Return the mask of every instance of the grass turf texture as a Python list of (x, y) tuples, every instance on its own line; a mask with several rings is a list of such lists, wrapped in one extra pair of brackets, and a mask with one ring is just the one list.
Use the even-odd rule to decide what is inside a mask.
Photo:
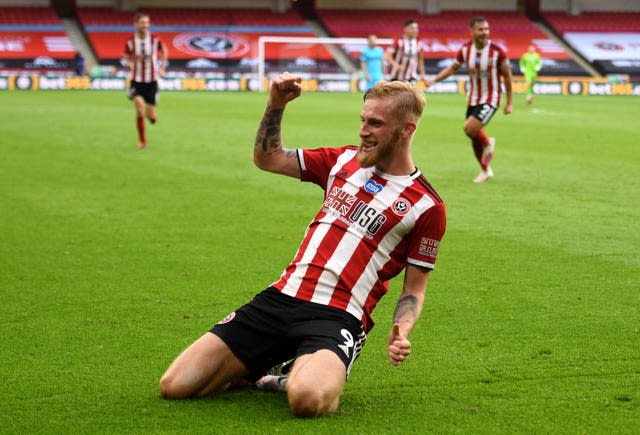
[[(464, 97), (432, 95), (414, 143), (415, 161), (448, 204), (448, 226), (436, 271), (432, 276), (421, 321), (412, 334), (413, 355), (397, 369), (386, 361), (385, 343), (401, 280), (396, 280), (374, 314), (377, 323), (347, 385), (337, 416), (314, 421), (292, 419), (283, 394), (239, 390), (213, 399), (177, 402), (160, 399), (156, 382), (173, 358), (199, 335), (276, 278), (294, 254), (305, 227), (320, 205), (322, 194), (318, 187), (258, 171), (251, 163), (252, 142), (267, 97), (248, 93), (162, 93), (159, 124), (148, 128), (148, 149), (137, 151), (133, 108), (121, 92), (6, 92), (0, 96), (0, 176), (1, 229), (0, 238), (1, 343), (0, 432), (225, 433), (237, 432), (332, 433), (500, 432), (633, 433), (640, 427), (640, 275), (638, 99), (619, 97), (539, 97), (531, 108), (517, 98), (513, 115), (496, 114), (487, 131), (498, 138), (495, 179), (480, 187), (470, 182), (478, 170), (462, 130)], [(285, 145), (309, 147), (357, 142), (361, 96), (349, 94), (305, 94), (288, 108), (283, 125)]]

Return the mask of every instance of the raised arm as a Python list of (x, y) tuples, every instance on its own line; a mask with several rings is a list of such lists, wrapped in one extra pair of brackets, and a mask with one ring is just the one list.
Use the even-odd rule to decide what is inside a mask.
[(400, 364), (409, 356), (411, 349), (411, 343), (407, 338), (420, 316), (422, 310), (426, 288), (430, 271), (429, 269), (423, 268), (408, 264), (406, 268), (403, 289), (395, 309), (393, 320), (394, 325), (388, 340), (388, 358), (391, 363), (396, 366)]
[(500, 74), (503, 76), (506, 95), (506, 104), (504, 110), (504, 114), (510, 114), (512, 111), (512, 74), (510, 65), (508, 61), (505, 61), (500, 68)]
[(287, 104), (301, 95), (301, 77), (285, 72), (273, 79), (270, 89), (270, 94), (266, 109), (258, 129), (254, 145), (253, 159), (256, 166), (263, 170), (293, 177), (300, 178), (300, 168), (295, 150), (290, 150), (282, 147), (281, 130), (281, 123), (284, 110)]

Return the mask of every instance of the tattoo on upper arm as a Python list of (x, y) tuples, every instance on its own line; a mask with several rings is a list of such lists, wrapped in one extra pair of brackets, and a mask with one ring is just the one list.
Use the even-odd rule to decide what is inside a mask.
[(272, 109), (269, 105), (267, 108), (259, 126), (254, 147), (255, 152), (261, 146), (262, 151), (267, 152), (270, 148), (273, 152), (277, 152), (282, 147), (281, 142), (281, 122), (283, 114), (283, 109)]
[(399, 300), (394, 313), (393, 319), (393, 323), (398, 323), (401, 319), (407, 315), (411, 315), (411, 320), (414, 321), (417, 319), (417, 315), (418, 307), (417, 308), (418, 301), (416, 297), (412, 295), (407, 295)]

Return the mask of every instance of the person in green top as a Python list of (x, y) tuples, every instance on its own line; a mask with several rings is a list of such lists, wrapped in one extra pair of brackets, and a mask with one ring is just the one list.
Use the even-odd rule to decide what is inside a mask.
[(542, 66), (541, 58), (539, 53), (537, 53), (535, 45), (530, 44), (527, 52), (523, 54), (519, 61), (519, 67), (525, 78), (527, 84), (526, 99), (527, 104), (531, 104), (533, 100), (533, 86), (537, 79), (538, 73)]

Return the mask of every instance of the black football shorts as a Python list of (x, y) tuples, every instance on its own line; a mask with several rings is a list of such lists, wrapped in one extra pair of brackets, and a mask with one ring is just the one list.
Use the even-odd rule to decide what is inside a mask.
[(145, 83), (133, 81), (131, 81), (130, 86), (128, 92), (128, 98), (132, 99), (136, 96), (141, 96), (147, 104), (154, 106), (156, 105), (158, 98), (158, 83), (156, 82)]
[(263, 375), (271, 368), (285, 361), (323, 349), (331, 350), (341, 359), (349, 373), (363, 346), (366, 338), (361, 322), (349, 313), (340, 309), (298, 299), (284, 294), (273, 288), (269, 288), (257, 295), (252, 301), (231, 313), (210, 330), (224, 341), (230, 349), (245, 365), (250, 373), (248, 378), (256, 380)]
[(493, 115), (495, 114), (496, 108), (488, 104), (482, 104), (480, 105), (472, 106), (468, 106), (466, 114), (466, 118), (472, 116), (476, 118), (484, 125), (488, 124)]

